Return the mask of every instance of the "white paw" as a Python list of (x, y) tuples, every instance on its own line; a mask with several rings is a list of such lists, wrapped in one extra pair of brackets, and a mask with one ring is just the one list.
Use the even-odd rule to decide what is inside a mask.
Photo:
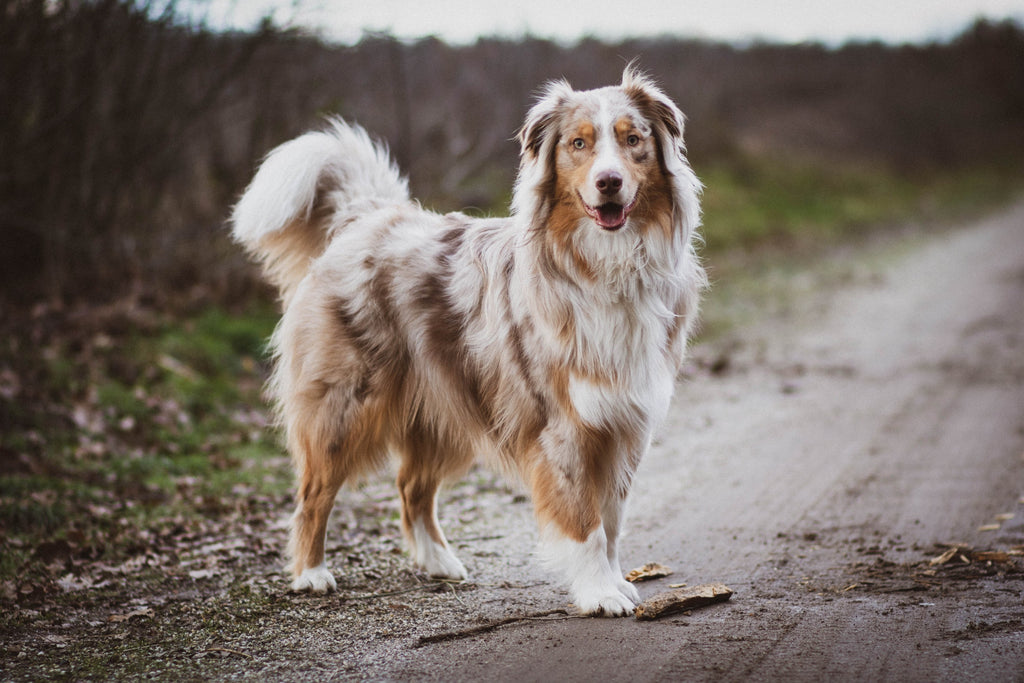
[[(627, 616), (633, 614), (635, 606), (639, 601), (639, 595), (636, 596), (636, 600), (623, 594), (615, 584), (607, 583), (595, 583), (582, 586), (575, 586), (572, 591), (575, 604), (582, 613), (591, 615), (612, 616)], [(637, 593), (634, 587), (633, 593)]]
[(324, 593), (336, 590), (337, 585), (335, 580), (325, 563), (321, 565), (303, 570), (301, 574), (293, 580), (291, 587), (291, 591), (302, 592)]
[(639, 604), (641, 600), (638, 590), (633, 584), (624, 579), (620, 579), (616, 582), (616, 586), (621, 593), (635, 604)]
[(432, 543), (426, 548), (421, 557), (417, 558), (417, 564), (425, 570), (430, 576), (459, 581), (465, 580), (468, 575), (467, 570), (461, 562), (448, 548)]
[[(468, 574), (463, 564), (450, 550), (441, 533), (441, 543), (429, 532), (423, 518), (413, 521), (410, 548), (415, 564), (427, 572), (429, 576), (459, 581), (465, 580)], [(433, 522), (434, 530), (439, 533), (436, 518)]]

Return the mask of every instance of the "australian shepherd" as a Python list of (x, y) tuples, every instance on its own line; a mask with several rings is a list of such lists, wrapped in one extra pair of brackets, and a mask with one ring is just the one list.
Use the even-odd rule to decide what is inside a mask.
[(520, 130), (521, 161), (509, 218), (482, 218), (427, 212), (413, 199), (386, 150), (359, 127), (334, 119), (325, 131), (306, 134), (271, 151), (233, 212), (233, 235), (258, 260), (281, 293), (284, 314), (271, 340), (276, 366), (269, 385), (297, 472), (297, 502), (289, 548), (294, 591), (326, 592), (337, 586), (325, 562), (325, 526), (340, 486), (397, 459), (402, 528), (415, 564), (431, 575), (460, 581), (468, 575), (437, 524), (436, 501), (439, 486), (464, 474), (478, 456), (519, 477), (530, 490), (540, 530), (542, 556), (568, 578), (573, 602), (583, 614), (630, 614), (640, 598), (620, 569), (617, 547), (632, 477), (668, 408), (705, 278), (694, 248), (699, 220), (700, 184), (685, 158), (682, 112), (648, 77), (629, 67), (618, 86), (577, 92), (565, 81), (548, 83)]

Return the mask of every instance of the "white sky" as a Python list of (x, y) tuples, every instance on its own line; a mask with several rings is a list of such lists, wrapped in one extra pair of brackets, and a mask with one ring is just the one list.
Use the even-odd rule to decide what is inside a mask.
[(279, 23), (310, 28), (331, 39), (345, 43), (356, 43), (365, 31), (385, 31), (405, 40), (433, 35), (452, 43), (471, 43), (481, 36), (520, 37), (526, 34), (570, 42), (589, 35), (608, 40), (666, 35), (740, 42), (757, 39), (779, 42), (819, 41), (835, 45), (851, 40), (881, 40), (889, 42), (919, 42), (952, 37), (978, 16), (993, 19), (1014, 18), (1024, 23), (1024, 0), (594, 0), (567, 2), (548, 0), (213, 0), (209, 3), (211, 23), (249, 28), (270, 11)]

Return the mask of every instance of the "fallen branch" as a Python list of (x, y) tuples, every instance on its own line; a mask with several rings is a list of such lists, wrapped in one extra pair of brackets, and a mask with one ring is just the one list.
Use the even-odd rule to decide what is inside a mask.
[(635, 610), (635, 617), (639, 620), (652, 620), (667, 615), (703, 607), (714, 603), (726, 601), (733, 595), (733, 591), (722, 584), (706, 584), (689, 588), (682, 588), (656, 595), (642, 602)]
[(563, 618), (574, 618), (574, 615), (569, 615), (565, 609), (555, 609), (547, 611), (506, 618), (467, 629), (436, 634), (428, 636), (421, 636), (416, 643), (416, 647), (466, 638), (495, 630), (503, 626), (523, 621), (536, 620), (545, 620), (554, 615), (559, 615)]

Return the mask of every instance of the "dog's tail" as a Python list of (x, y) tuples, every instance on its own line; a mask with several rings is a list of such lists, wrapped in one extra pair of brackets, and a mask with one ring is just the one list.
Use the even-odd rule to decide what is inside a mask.
[(267, 277), (279, 289), (285, 302), (306, 274), (312, 261), (325, 250), (332, 230), (357, 214), (378, 205), (404, 202), (409, 199), (407, 184), (391, 161), (386, 147), (373, 142), (363, 128), (333, 118), (327, 131), (309, 133), (279, 146), (268, 155), (235, 208), (231, 220), (233, 237), (262, 263)]

